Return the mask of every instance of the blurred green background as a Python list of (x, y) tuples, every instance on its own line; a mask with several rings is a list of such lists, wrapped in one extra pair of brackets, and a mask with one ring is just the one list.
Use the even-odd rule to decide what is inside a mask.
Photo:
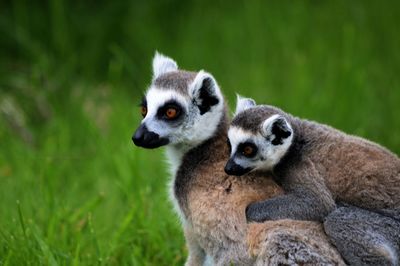
[(235, 92), (255, 98), (257, 102), (277, 105), (296, 115), (326, 123), (351, 133), (363, 136), (381, 143), (400, 155), (400, 6), (398, 1), (252, 1), (116, 1), (17, 0), (0, 2), (0, 265), (182, 265), (187, 255), (180, 225), (169, 204), (166, 186), (168, 175), (161, 150), (141, 150), (132, 145), (130, 138), (140, 119), (137, 105), (151, 78), (151, 60), (156, 50), (174, 58), (182, 68), (190, 70), (204, 69), (214, 74), (233, 108)]

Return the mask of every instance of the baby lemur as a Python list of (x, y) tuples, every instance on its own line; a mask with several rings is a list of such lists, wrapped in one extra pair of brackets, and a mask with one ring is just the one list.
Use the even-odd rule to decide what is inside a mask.
[(242, 175), (251, 171), (258, 171), (270, 176), (284, 188), (285, 194), (271, 199), (251, 204), (247, 207), (246, 215), (249, 220), (259, 221), (283, 219), (312, 220), (321, 221), (336, 208), (336, 203), (349, 204), (366, 210), (367, 214), (359, 215), (360, 219), (350, 213), (344, 215), (339, 208), (336, 218), (328, 217), (324, 227), (334, 240), (340, 241), (340, 224), (345, 225), (349, 220), (364, 223), (363, 219), (375, 219), (373, 223), (357, 233), (361, 234), (351, 237), (363, 239), (360, 243), (380, 244), (395, 265), (398, 261), (398, 256), (400, 245), (400, 159), (394, 154), (379, 145), (359, 137), (351, 136), (331, 127), (314, 122), (297, 118), (273, 106), (258, 105), (251, 99), (244, 99), (239, 97), (235, 116), (228, 132), (228, 143), (230, 147), (230, 158), (225, 167), (226, 173), (233, 175)]

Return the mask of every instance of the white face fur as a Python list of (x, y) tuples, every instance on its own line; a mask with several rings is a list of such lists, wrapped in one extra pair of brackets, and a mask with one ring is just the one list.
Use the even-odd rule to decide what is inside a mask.
[[(267, 171), (272, 170), (274, 166), (278, 163), (286, 153), (292, 143), (293, 137), (293, 130), (287, 120), (281, 115), (275, 114), (265, 119), (263, 123), (259, 125), (259, 129), (257, 133), (245, 130), (239, 126), (231, 126), (228, 132), (228, 136), (231, 147), (231, 156), (230, 160), (241, 168), (247, 170), (242, 172), (242, 173), (255, 170), (262, 170)], [(236, 114), (255, 106), (255, 102), (250, 99), (245, 99), (238, 97), (238, 101), (237, 105)], [(284, 132), (278, 136), (278, 130), (284, 130)], [(245, 118), (252, 119), (250, 109), (249, 111), (250, 115)], [(255, 107), (253, 111), (257, 111)]]
[[(179, 148), (185, 149), (196, 146), (211, 137), (219, 123), (223, 112), (223, 98), (219, 88), (215, 80), (212, 75), (201, 70), (187, 85), (187, 91), (180, 90), (173, 87), (167, 88), (160, 88), (153, 82), (146, 93), (144, 105), (148, 111), (140, 124), (146, 126), (147, 130), (158, 135), (161, 139), (167, 139), (169, 144)], [(153, 62), (153, 81), (161, 77), (165, 74), (179, 71), (177, 65), (172, 59), (156, 53)], [(167, 115), (169, 108), (173, 108), (178, 114), (175, 118), (169, 119)], [(205, 93), (213, 103), (203, 102)], [(204, 107), (207, 103), (209, 106)]]

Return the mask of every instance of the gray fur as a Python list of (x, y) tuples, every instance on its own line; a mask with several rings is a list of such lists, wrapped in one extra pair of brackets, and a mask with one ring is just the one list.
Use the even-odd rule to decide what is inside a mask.
[[(389, 265), (397, 265), (400, 252), (399, 246), (400, 236), (400, 161), (397, 156), (379, 145), (358, 137), (351, 136), (328, 126), (294, 117), (277, 108), (270, 106), (258, 106), (241, 112), (233, 120), (232, 125), (254, 134), (260, 133), (262, 123), (273, 115), (279, 114), (287, 120), (293, 129), (294, 138), (286, 153), (279, 162), (269, 171), (264, 171), (265, 175), (273, 174), (276, 181), (280, 183), (287, 193), (282, 196), (249, 205), (245, 213), (249, 220), (258, 221), (273, 220), (285, 218), (305, 220), (321, 220), (334, 210), (325, 223), (325, 228), (344, 257), (356, 265), (367, 264), (371, 265), (375, 262), (385, 264), (388, 260), (383, 245), (393, 252)], [(335, 201), (349, 204), (370, 210), (340, 209), (335, 211)], [(380, 249), (383, 253), (375, 252)], [(353, 225), (357, 221), (357, 228)]]
[[(226, 143), (228, 119), (224, 100), (217, 84), (210, 74), (202, 71), (193, 74), (173, 69), (177, 64), (170, 58), (157, 54), (153, 63), (154, 67), (153, 83), (146, 94), (148, 112), (142, 122), (149, 131), (169, 140), (167, 154), (172, 166), (172, 201), (176, 204), (177, 210), (181, 217), (189, 254), (186, 265), (202, 265), (207, 261), (212, 261), (214, 265), (253, 265), (256, 261), (268, 265), (272, 261), (278, 261), (284, 264), (310, 264), (316, 262), (334, 265), (343, 265), (343, 261), (337, 251), (328, 241), (320, 223), (295, 221), (276, 221), (260, 225), (247, 223), (245, 216), (245, 208), (250, 202), (281, 194), (282, 190), (269, 178), (250, 174), (247, 179), (238, 180), (233, 176), (226, 175), (223, 169), (224, 162), (229, 157)], [(185, 116), (180, 126), (175, 124), (173, 128), (169, 122), (160, 120), (154, 115), (161, 105), (173, 98), (185, 108)], [(198, 91), (203, 88), (205, 78), (212, 82), (207, 84), (207, 91)], [(280, 245), (284, 239), (291, 240), (291, 244)], [(217, 101), (211, 97), (218, 97)]]
[[(273, 170), (274, 176), (290, 191), (295, 191), (301, 187), (306, 188), (318, 196), (325, 190), (324, 198), (343, 202), (389, 215), (396, 219), (400, 220), (400, 159), (394, 154), (379, 145), (358, 137), (351, 136), (328, 126), (297, 118), (285, 113), (281, 110), (271, 106), (257, 106), (241, 113), (233, 119), (232, 125), (254, 132), (259, 131), (262, 121), (275, 114), (279, 114), (286, 118), (294, 130), (294, 139), (286, 154)], [(313, 213), (322, 210), (312, 210)], [(333, 206), (331, 203), (325, 206)]]
[(329, 235), (331, 240), (350, 265), (388, 265), (395, 266), (399, 265), (400, 236), (400, 223), (390, 218), (362, 209), (354, 207), (340, 207), (330, 214), (326, 219), (324, 223), (325, 232)]
[[(247, 109), (240, 113), (236, 114), (231, 123), (232, 126), (236, 126), (253, 133), (258, 133), (262, 124), (266, 118), (276, 114), (284, 115), (285, 114), (281, 109), (271, 106), (268, 108), (260, 108), (260, 106), (256, 106)], [(249, 118), (248, 114), (251, 114), (251, 118)]]
[(190, 83), (194, 80), (197, 74), (196, 72), (184, 71), (178, 70), (180, 71), (169, 72), (165, 74), (161, 75), (155, 79), (153, 83), (157, 88), (164, 89), (166, 90), (171, 89), (175, 90), (185, 96), (189, 96), (188, 87)]
[(284, 195), (263, 201), (254, 203), (248, 206), (246, 210), (246, 215), (250, 220), (260, 222), (267, 220), (288, 219), (322, 221), (336, 206), (331, 194), (313, 164), (309, 161), (302, 161), (302, 167), (298, 167), (296, 171), (290, 171), (290, 176), (287, 177), (275, 176), (275, 180), (288, 192)]

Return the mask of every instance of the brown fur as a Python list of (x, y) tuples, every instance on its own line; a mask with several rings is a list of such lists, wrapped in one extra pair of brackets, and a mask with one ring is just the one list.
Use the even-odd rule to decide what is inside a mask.
[(400, 220), (400, 161), (398, 157), (382, 147), (378, 145), (361, 138), (345, 135), (337, 130), (329, 130), (326, 134), (324, 141), (326, 145), (320, 145), (318, 152), (314, 152), (310, 154), (311, 160), (314, 161), (319, 172), (326, 177), (326, 183), (330, 191), (332, 191), (335, 199), (353, 204), (362, 207), (375, 210), (382, 210), (386, 209), (391, 210), (397, 209), (396, 216)]
[(324, 233), (320, 224), (313, 222), (296, 222), (292, 220), (279, 220), (266, 222), (262, 224), (250, 224), (247, 236), (250, 254), (257, 256), (255, 265), (290, 265), (294, 264), (303, 265), (324, 265), (341, 264), (342, 262), (336, 250), (331, 248), (328, 239)]
[[(172, 185), (174, 196), (180, 210), (183, 214), (183, 227), (189, 253), (186, 265), (203, 265), (207, 256), (217, 265), (275, 265), (279, 263), (286, 265), (316, 265), (320, 264), (329, 265), (344, 265), (343, 261), (337, 251), (326, 239), (320, 223), (299, 221), (288, 221), (266, 222), (262, 224), (248, 224), (245, 215), (245, 208), (249, 203), (283, 194), (282, 190), (272, 179), (259, 175), (248, 175), (245, 179), (226, 175), (224, 171), (224, 165), (229, 155), (226, 144), (228, 122), (226, 109), (223, 109), (224, 115), (214, 136), (207, 140), (202, 144), (188, 151), (183, 157)], [(158, 88), (171, 89), (184, 96), (189, 96), (188, 86), (195, 77), (194, 73), (179, 70), (160, 73), (166, 65), (177, 65), (170, 59), (156, 55), (152, 70), (158, 75), (152, 84)], [(191, 107), (201, 108), (208, 104), (212, 106), (218, 103), (212, 97), (218, 96), (210, 93), (214, 84), (207, 84), (209, 91), (202, 91), (197, 97), (202, 99), (200, 104), (189, 99)], [(134, 142), (142, 141), (142, 135), (134, 133)], [(223, 103), (223, 99), (219, 99), (219, 104)]]
[(294, 117), (273, 106), (261, 105), (243, 111), (234, 118), (232, 124), (254, 133), (258, 132), (263, 121), (276, 114), (284, 116), (292, 126), (294, 133), (293, 143), (286, 155), (274, 169), (274, 173), (281, 182), (285, 182), (293, 188), (306, 187), (310, 190), (320, 195), (328, 206), (332, 206), (333, 201), (343, 202), (363, 208), (379, 212), (400, 220), (400, 159), (384, 147), (362, 138), (349, 135), (331, 127)]
[[(185, 156), (181, 165), (185, 168), (185, 162), (195, 165), (189, 172), (190, 187), (187, 191), (187, 208), (183, 208), (187, 221), (185, 225), (185, 232), (190, 254), (187, 265), (198, 265), (199, 257), (203, 256), (202, 250), (213, 258), (216, 264), (226, 265), (230, 263), (248, 265), (256, 263), (260, 265), (280, 263), (309, 265), (324, 264), (338, 265), (344, 264), (338, 252), (329, 243), (319, 223), (302, 221), (271, 221), (260, 224), (248, 224), (245, 215), (245, 208), (249, 203), (266, 199), (282, 194), (281, 188), (270, 178), (264, 176), (248, 175), (242, 178), (226, 175), (223, 169), (229, 154), (226, 143), (226, 129), (227, 121), (223, 121), (223, 130), (220, 129), (213, 141), (205, 143), (195, 154)], [(198, 158), (204, 148), (207, 152), (207, 156)], [(179, 180), (179, 170), (177, 178)], [(191, 160), (196, 159), (200, 161)]]
[(395, 218), (400, 219), (400, 161), (397, 156), (381, 146), (364, 139), (346, 134), (330, 127), (303, 120), (293, 119), (296, 123), (295, 134), (303, 136), (308, 144), (304, 157), (308, 157), (312, 161), (320, 176), (324, 178), (326, 186), (332, 194), (333, 199), (371, 210), (379, 211)]

